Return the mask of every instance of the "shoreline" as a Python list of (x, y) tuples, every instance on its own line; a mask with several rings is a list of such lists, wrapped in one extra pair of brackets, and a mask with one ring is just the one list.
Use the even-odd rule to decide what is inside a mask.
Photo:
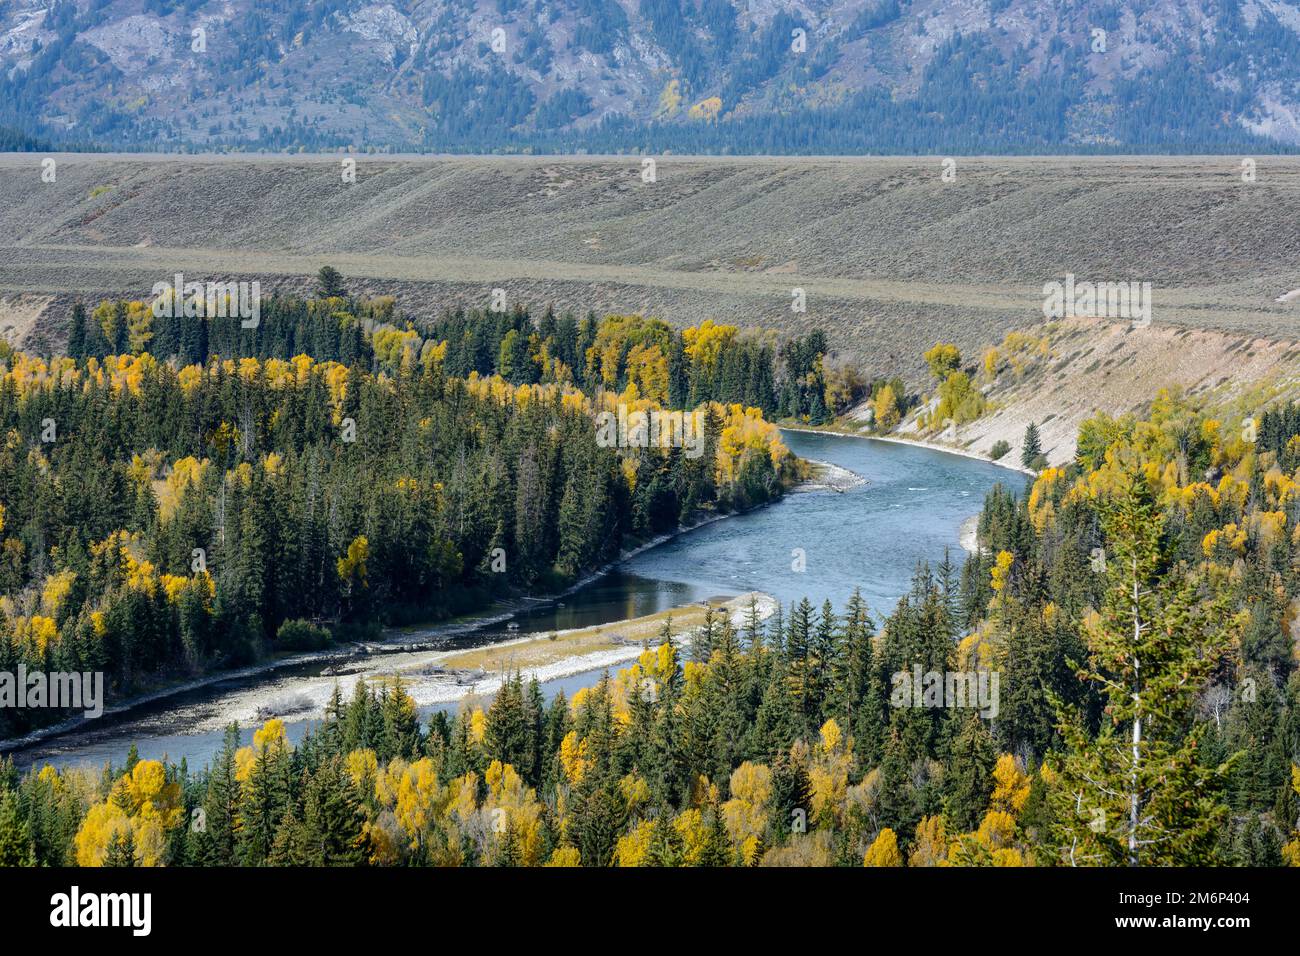
[[(101, 717), (122, 717), (139, 708), (229, 680), (243, 680), (271, 675), (281, 670), (305, 664), (326, 662), (343, 664), (352, 659), (403, 652), (403, 645), (470, 634), (504, 623), (529, 607), (554, 603), (589, 585), (631, 558), (697, 529), (743, 512), (712, 513), (691, 524), (652, 538), (620, 553), (618, 558), (585, 575), (563, 591), (541, 597), (521, 596), (504, 602), (510, 609), (493, 614), (485, 610), (481, 618), (472, 614), (467, 619), (426, 627), (411, 625), (384, 630), (387, 636), (372, 642), (350, 642), (345, 645), (297, 653), (202, 676), (146, 692), (103, 709)], [(95, 725), (97, 721), (82, 716), (34, 730), (24, 736), (0, 740), (0, 754), (23, 749)], [(528, 634), (509, 641), (529, 640)], [(762, 508), (775, 502), (765, 502)]]
[(790, 489), (789, 493), (794, 494), (824, 491), (842, 493), (852, 488), (863, 486), (869, 483), (867, 479), (844, 467), (833, 463), (814, 459), (802, 459), (812, 466), (812, 475)]
[[(632, 558), (690, 532), (743, 512), (705, 514), (700, 520), (645, 541), (621, 552), (618, 558), (586, 574), (564, 590), (544, 596), (521, 596), (501, 602), (508, 609), (494, 613), (486, 611), (460, 620), (427, 627), (417, 624), (385, 629), (383, 637), (376, 641), (361, 641), (262, 661), (240, 668), (213, 673), (138, 695), (104, 709), (102, 716), (123, 717), (133, 710), (226, 681), (265, 677), (290, 667), (323, 662), (343, 664), (372, 656), (402, 653), (407, 645), (471, 634), (505, 623), (527, 608), (556, 602), (589, 585)], [(819, 491), (841, 492), (868, 482), (846, 468), (807, 458), (822, 473), (786, 489), (786, 495)], [(778, 426), (791, 431), (915, 445), (946, 453), (979, 460), (1024, 473), (1022, 468), (998, 463), (978, 454), (906, 439), (864, 435), (832, 428), (812, 428), (800, 426)], [(0, 741), (0, 753), (22, 749), (83, 729), (92, 722), (81, 716), (16, 737)], [(545, 678), (552, 679), (606, 666), (603, 658), (574, 671)], [(490, 645), (527, 642), (532, 636), (523, 635)], [(766, 507), (777, 502), (771, 500), (758, 507)], [(610, 658), (609, 664), (624, 662)]]
[(1021, 466), (994, 459), (984, 454), (964, 449), (956, 448), (925, 440), (907, 438), (894, 435), (887, 436), (863, 434), (850, 431), (844, 431), (837, 427), (817, 427), (781, 425), (782, 430), (812, 434), (827, 434), (843, 437), (915, 446), (938, 452), (955, 455), (979, 461), (1035, 478), (1038, 473)]
[[(524, 680), (535, 679), (542, 683), (592, 672), (606, 670), (636, 661), (645, 650), (644, 641), (632, 641), (613, 646), (531, 665), (523, 664), (515, 668)], [(479, 670), (480, 675), (470, 683), (442, 683), (432, 686), (414, 687), (407, 683), (406, 689), (419, 707), (457, 702), (496, 693), (512, 671), (507, 667), (489, 671)], [(508, 657), (511, 649), (535, 645), (544, 647), (557, 641), (572, 640), (602, 628), (632, 626), (658, 620), (665, 612), (655, 613), (608, 624), (566, 629), (548, 634), (527, 635), (488, 645), (478, 650)], [(748, 599), (753, 597), (759, 621), (765, 621), (775, 613), (777, 602), (771, 595), (759, 592), (747, 592), (712, 605), (717, 610), (726, 610), (733, 625), (738, 629), (744, 624), (748, 609)], [(423, 672), (430, 665), (442, 664), (464, 654), (474, 654), (475, 650), (449, 649), (432, 653), (427, 661), (392, 670), (389, 674), (396, 677)], [(698, 625), (673, 634), (673, 639), (679, 648), (690, 646), (699, 629)], [(679, 611), (700, 605), (693, 604), (673, 609)], [(306, 720), (319, 716), (313, 713)]]
[[(371, 685), (398, 678), (419, 712), (451, 706), (483, 706), (517, 671), (523, 679), (547, 683), (587, 675), (613, 674), (635, 662), (648, 646), (658, 646), (653, 636), (664, 617), (694, 622), (672, 634), (680, 653), (689, 649), (700, 628), (699, 618), (706, 604), (727, 616), (738, 630), (744, 626), (752, 598), (760, 622), (774, 615), (778, 601), (764, 592), (749, 591), (723, 599), (712, 599), (621, 621), (526, 635), (473, 649), (411, 650), (393, 662), (380, 657), (344, 674), (314, 676), (288, 690), (274, 683), (236, 689), (213, 700), (179, 710), (184, 728), (166, 732), (179, 738), (196, 738), (219, 733), (233, 721), (244, 731), (256, 729), (270, 719), (282, 719), (288, 727), (322, 720), (335, 688), (348, 700), (360, 681)], [(27, 770), (49, 761), (95, 767), (96, 761), (61, 754), (29, 756), (25, 750), (14, 755), (17, 765)], [(109, 745), (123, 751), (135, 733), (130, 726), (107, 729)], [(490, 659), (479, 663), (460, 659), (480, 655)], [(643, 632), (640, 637), (626, 635), (627, 630)], [(74, 752), (81, 743), (74, 738), (70, 746)]]

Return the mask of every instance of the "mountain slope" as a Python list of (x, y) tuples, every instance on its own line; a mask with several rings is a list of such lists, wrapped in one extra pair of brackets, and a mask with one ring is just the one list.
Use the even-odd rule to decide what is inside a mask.
[(13, 0), (0, 4), (0, 121), (33, 133), (133, 148), (334, 148), (458, 151), (547, 150), (719, 152), (1017, 152), (1265, 150), (1300, 145), (1300, 10), (1297, 0), (1184, 0), (617, 0), (138, 0)]

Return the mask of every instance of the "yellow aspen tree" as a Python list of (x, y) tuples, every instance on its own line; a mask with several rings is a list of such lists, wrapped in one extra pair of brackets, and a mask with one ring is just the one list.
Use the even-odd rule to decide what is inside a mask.
[(922, 817), (916, 828), (914, 841), (909, 853), (908, 867), (932, 867), (948, 865), (947, 861), (948, 839), (944, 818), (940, 815)]
[(895, 832), (889, 828), (884, 828), (879, 833), (876, 838), (866, 852), (863, 865), (867, 867), (903, 867), (903, 859), (898, 846)]

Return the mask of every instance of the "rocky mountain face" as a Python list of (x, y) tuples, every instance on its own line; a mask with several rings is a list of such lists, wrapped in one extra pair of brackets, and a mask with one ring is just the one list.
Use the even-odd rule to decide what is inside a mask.
[(1300, 146), (1300, 2), (1293, 0), (530, 0), (0, 0), (0, 124), (22, 137), (114, 147), (165, 149), (318, 149), (470, 151), (897, 152), (1263, 151)]

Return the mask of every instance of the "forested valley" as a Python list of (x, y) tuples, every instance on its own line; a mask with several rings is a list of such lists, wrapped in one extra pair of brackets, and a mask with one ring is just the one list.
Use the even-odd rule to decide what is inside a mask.
[[(824, 400), (820, 338), (780, 343), (713, 326), (676, 332), (651, 319), (530, 317), (526, 312), (447, 317), (428, 338), (392, 322), (394, 302), (325, 295), (317, 299), (267, 299), (255, 328), (231, 319), (160, 315), (144, 302), (111, 302), (73, 310), (67, 356), (43, 357), (0, 351), (0, 671), (104, 672), (111, 701), (215, 671), (378, 632), (384, 624), (443, 620), (519, 594), (554, 594), (617, 558), (624, 547), (679, 529), (707, 515), (750, 508), (781, 496), (800, 467), (763, 410), (807, 414)], [(699, 410), (703, 447), (604, 447), (592, 420), (619, 406), (647, 412), (664, 407)], [(11, 737), (67, 712), (9, 707), (0, 712), (0, 738)]]
[[(422, 723), (400, 680), (360, 683), (349, 700), (336, 693), (323, 723), (293, 747), (280, 720), (268, 721), (243, 748), (232, 726), (220, 756), (204, 769), (130, 757), (97, 773), (83, 769), (0, 772), (0, 863), (51, 865), (677, 865), (1027, 866), (1300, 864), (1300, 692), (1292, 636), (1300, 568), (1300, 407), (1277, 405), (1254, 419), (1162, 391), (1145, 415), (1086, 420), (1073, 462), (1010, 481), (987, 496), (978, 524), (979, 549), (964, 562), (917, 568), (911, 589), (893, 609), (868, 608), (857, 595), (841, 608), (801, 601), (769, 618), (709, 619), (697, 633), (675, 634), (670, 622), (634, 664), (577, 693), (547, 701), (536, 682), (514, 676), (493, 699)], [(377, 363), (394, 363), (399, 389), (356, 372), (360, 402), (382, 402), (400, 422), (408, 400), (444, 428), (439, 403), (456, 402), (510, 434), (535, 416), (588, 433), (563, 419), (565, 391), (548, 404), (544, 384), (515, 384), (508, 330), (489, 348), (463, 349), (475, 333), (452, 318), (436, 344), (391, 351), (372, 335)], [(218, 408), (224, 387), (242, 395), (269, 373), (248, 360), (230, 368), (141, 374), (134, 412), (174, 374), (171, 396), (186, 410), (185, 383)], [(982, 711), (899, 692), (900, 674), (1000, 674), (998, 706)], [(379, 547), (358, 555), (350, 544), (366, 527), (359, 516), (337, 537), (337, 599), (345, 619), (381, 588)], [(243, 461), (223, 477), (230, 516), (243, 481), (273, 483), (304, 468), (292, 446), (274, 466)], [(421, 479), (419, 428), (386, 437), (412, 478)], [(85, 598), (85, 622), (45, 646), (90, 641), (99, 626)], [(620, 364), (610, 387), (670, 389)], [(124, 557), (116, 592), (129, 602), (143, 572)], [(321, 430), (332, 428), (328, 374), (320, 375)], [(602, 373), (599, 326), (582, 374)], [(367, 487), (400, 505), (406, 492), (371, 479)], [(306, 401), (275, 406), (307, 423)], [(173, 562), (188, 561), (188, 540), (180, 538)], [(449, 480), (438, 515), (455, 508)], [(356, 587), (361, 562), (372, 588)], [(117, 375), (140, 370), (128, 359)]]

